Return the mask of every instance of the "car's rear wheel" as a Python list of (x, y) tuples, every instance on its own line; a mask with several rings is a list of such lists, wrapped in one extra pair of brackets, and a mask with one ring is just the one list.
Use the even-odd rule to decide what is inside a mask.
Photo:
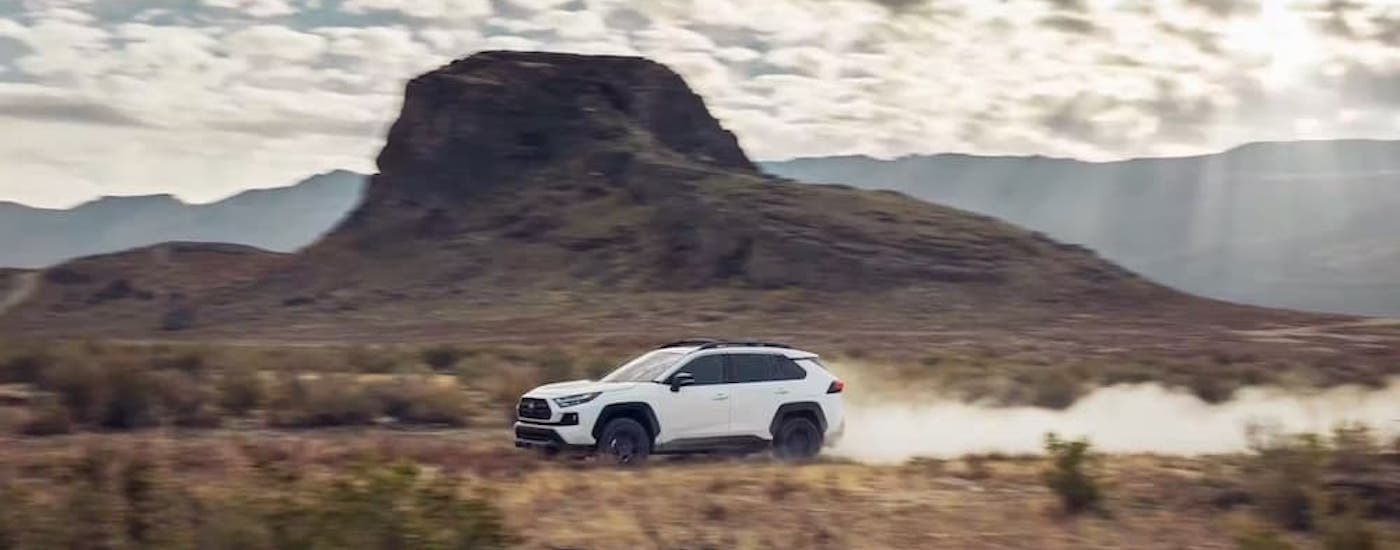
[(774, 444), (774, 452), (778, 458), (790, 461), (799, 461), (808, 460), (816, 456), (822, 447), (823, 435), (815, 423), (805, 417), (789, 417), (783, 421), (775, 435)]
[(635, 420), (628, 418), (616, 418), (607, 423), (601, 433), (598, 450), (600, 456), (620, 466), (636, 466), (644, 463), (651, 451), (651, 439), (645, 428)]

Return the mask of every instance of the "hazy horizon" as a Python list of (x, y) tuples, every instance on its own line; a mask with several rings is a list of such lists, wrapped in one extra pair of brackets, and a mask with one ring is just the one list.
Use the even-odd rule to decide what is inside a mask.
[[(1243, 142), (1221, 149), (1192, 154), (1171, 154), (1151, 156), (1130, 156), (1116, 159), (1096, 160), (1064, 156), (1059, 157), (1035, 154), (1007, 154), (1003, 155), (957, 151), (936, 151), (908, 153), (895, 156), (880, 156), (863, 153), (852, 153), (841, 155), (798, 156), (783, 158), (757, 158), (753, 160), (759, 164), (777, 164), (793, 161), (837, 157), (867, 157), (884, 161), (892, 161), (910, 157), (924, 157), (950, 155), (997, 158), (1044, 157), (1095, 164), (1107, 164), (1137, 160), (1189, 158), (1222, 154), (1250, 145), (1278, 143), (1341, 142), (1400, 142), (1400, 139), (1364, 138), (1338, 138), (1330, 139)], [(219, 203), (251, 191), (284, 189), (297, 186), (313, 178), (336, 172), (348, 172), (366, 176), (373, 175), (377, 170), (360, 171), (344, 168), (331, 168), (285, 181), (233, 190), (226, 194), (207, 197), (191, 197), (183, 195), (177, 188), (132, 194), (112, 194), (96, 195), (79, 199), (74, 202), (54, 205), (34, 204), (22, 197), (12, 198), (0, 197), (0, 204), (9, 203), (36, 209), (55, 210), (68, 210), (105, 199), (135, 199), (168, 197), (189, 206), (201, 206)]]

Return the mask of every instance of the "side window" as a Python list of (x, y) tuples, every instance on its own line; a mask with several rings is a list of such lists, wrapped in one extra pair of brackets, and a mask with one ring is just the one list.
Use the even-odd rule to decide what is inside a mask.
[(769, 357), (772, 364), (772, 374), (774, 380), (797, 380), (804, 379), (807, 375), (806, 370), (797, 364), (792, 360), (783, 356), (774, 355)]
[(773, 364), (770, 360), (773, 356), (765, 354), (732, 354), (728, 356), (733, 373), (733, 380), (738, 383), (761, 382), (775, 380), (773, 373)]
[(708, 355), (696, 358), (677, 370), (677, 373), (684, 372), (690, 373), (694, 377), (696, 385), (711, 385), (724, 383), (724, 361), (721, 355)]

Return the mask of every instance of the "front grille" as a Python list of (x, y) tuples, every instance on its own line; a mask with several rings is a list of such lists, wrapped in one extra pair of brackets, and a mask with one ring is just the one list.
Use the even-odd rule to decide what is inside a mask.
[(523, 398), (519, 401), (517, 412), (519, 418), (538, 419), (549, 419), (552, 413), (546, 400), (534, 398)]
[(540, 428), (525, 426), (518, 426), (515, 430), (516, 438), (520, 440), (539, 442), (554, 443), (561, 441), (560, 437), (554, 430), (546, 428)]

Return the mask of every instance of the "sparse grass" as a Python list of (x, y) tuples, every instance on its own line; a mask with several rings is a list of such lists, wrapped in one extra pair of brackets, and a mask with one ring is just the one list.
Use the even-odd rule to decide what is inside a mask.
[(428, 474), (414, 463), (366, 463), (329, 472), (324, 476), (288, 476), (286, 466), (273, 462), (256, 464), (251, 470), (218, 484), (206, 479), (200, 487), (193, 486), (174, 457), (140, 449), (94, 445), (67, 461), (50, 466), (52, 477), (43, 480), (23, 479), (12, 473), (0, 473), (0, 546), (16, 549), (69, 548), (229, 548), (252, 549), (309, 548), (381, 549), (404, 548), (447, 549), (503, 549), (513, 541), (498, 507), (488, 499), (469, 494), (459, 478)]
[[(74, 540), (167, 541), (162, 547), (307, 548), (312, 540), (329, 547), (390, 548), (404, 537), (428, 536), (420, 528), (451, 538), (477, 535), (490, 542), (511, 533), (522, 548), (843, 548), (1217, 548), (1231, 545), (1254, 550), (1324, 547), (1330, 531), (1291, 534), (1266, 523), (1253, 523), (1261, 543), (1246, 545), (1247, 534), (1234, 524), (1239, 517), (1199, 504), (1212, 491), (1196, 473), (1233, 459), (1104, 456), (1100, 481), (1116, 489), (1103, 497), (1115, 516), (1084, 515), (1070, 523), (1048, 510), (1059, 507), (1059, 498), (1042, 485), (1043, 460), (989, 455), (980, 458), (996, 475), (966, 480), (957, 468), (931, 467), (935, 461), (889, 467), (825, 461), (796, 467), (765, 460), (658, 460), (642, 471), (622, 471), (590, 463), (540, 461), (531, 454), (504, 448), (492, 434), (447, 438), (416, 435), (306, 432), (272, 437), (121, 435), (79, 436), (70, 440), (21, 439), (0, 456), (0, 515), (0, 536), (20, 540), (19, 548), (65, 547)], [(1380, 548), (1397, 540), (1400, 527), (1395, 521), (1366, 522)], [(457, 512), (437, 515), (438, 503)]]
[(1239, 529), (1238, 533), (1234, 537), (1236, 550), (1294, 550), (1296, 546), (1288, 542), (1282, 533), (1267, 525), (1253, 522), (1249, 522)]
[[(359, 346), (316, 348), (253, 348), (234, 346), (130, 345), (93, 342), (0, 348), (0, 373), (22, 398), (15, 421), (6, 423), (14, 433), (48, 435), (87, 430), (125, 430), (169, 426), (192, 428), (219, 427), (236, 418), (239, 426), (265, 426), (298, 429), (341, 426), (363, 426), (378, 422), (460, 428), (476, 420), (499, 425), (510, 419), (518, 395), (541, 382), (575, 378), (580, 362), (597, 371), (611, 370), (614, 361), (595, 354), (572, 355), (560, 349), (468, 349), (449, 346)], [(457, 377), (432, 374), (436, 370), (460, 373)]]

